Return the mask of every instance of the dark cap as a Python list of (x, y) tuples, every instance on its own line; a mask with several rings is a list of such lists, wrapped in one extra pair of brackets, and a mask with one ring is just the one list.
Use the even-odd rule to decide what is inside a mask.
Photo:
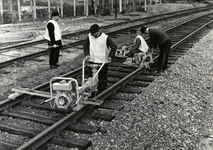
[(99, 31), (100, 27), (99, 28), (98, 24), (94, 24), (90, 27), (90, 31), (91, 33), (95, 33)]
[(54, 11), (53, 13), (52, 11), (52, 17), (55, 16), (59, 16), (59, 12), (58, 11)]
[(140, 28), (140, 32), (143, 33), (146, 31), (147, 27), (143, 26)]

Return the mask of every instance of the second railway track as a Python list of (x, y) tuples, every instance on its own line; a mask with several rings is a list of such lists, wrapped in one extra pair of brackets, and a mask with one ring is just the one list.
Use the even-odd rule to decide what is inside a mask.
[[(37, 40), (37, 41), (22, 43), (15, 45), (0, 48), (0, 59), (1, 57), (0, 68), (1, 68), (14, 63), (17, 62), (22, 62), (26, 60), (32, 59), (46, 54), (50, 51), (46, 48), (46, 45), (45, 40)], [(211, 10), (211, 7), (203, 7), (199, 8), (175, 12), (167, 13), (149, 17), (138, 19), (128, 21), (101, 27), (103, 31), (106, 30), (107, 35), (112, 35), (120, 32), (124, 32), (129, 29), (138, 27), (147, 22), (152, 23), (150, 22), (155, 23), (157, 22), (181, 18), (183, 17), (190, 16)], [(63, 35), (64, 49), (75, 48), (81, 49), (82, 48), (78, 46), (83, 44), (85, 38), (89, 31), (90, 30), (85, 30), (74, 33), (70, 33)]]

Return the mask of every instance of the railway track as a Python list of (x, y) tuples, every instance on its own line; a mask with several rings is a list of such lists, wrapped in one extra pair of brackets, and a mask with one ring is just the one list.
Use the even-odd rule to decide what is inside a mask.
[[(91, 105), (85, 105), (80, 111), (76, 112), (69, 110), (64, 110), (52, 108), (48, 105), (40, 105), (40, 102), (44, 100), (37, 97), (30, 97), (26, 98), (27, 95), (22, 95), (15, 100), (7, 100), (1, 103), (0, 108), (1, 112), (1, 116), (23, 119), (32, 121), (43, 125), (43, 132), (39, 131), (32, 128), (21, 125), (14, 125), (7, 121), (7, 119), (1, 121), (0, 130), (21, 135), (27, 136), (32, 139), (28, 141), (20, 147), (14, 146), (13, 147), (9, 144), (4, 143), (0, 143), (1, 146), (9, 147), (13, 149), (34, 149), (38, 148), (47, 142), (69, 147), (77, 147), (80, 149), (87, 149), (91, 145), (91, 141), (87, 140), (78, 139), (75, 137), (64, 140), (63, 135), (59, 134), (65, 129), (73, 132), (85, 133), (104, 132), (104, 130), (97, 126), (93, 126), (82, 124), (77, 124), (73, 121), (86, 116), (95, 119), (101, 119), (111, 121), (115, 116), (108, 114), (103, 114), (97, 111), (91, 115), (88, 115), (88, 111), (98, 107)], [(94, 98), (108, 101), (102, 104), (99, 108), (119, 110), (124, 107), (109, 101), (115, 99), (131, 101), (133, 97), (123, 97), (116, 94), (119, 93), (140, 93), (142, 87), (148, 86), (159, 74), (156, 74), (143, 68), (132, 67), (122, 64), (122, 60), (120, 59), (115, 62), (110, 64), (109, 71), (109, 88)], [(211, 27), (213, 15), (211, 12), (210, 14), (188, 21), (166, 30), (167, 34), (171, 37), (172, 43), (172, 51), (169, 57), (169, 64), (171, 65), (180, 57), (185, 54), (190, 47), (192, 47), (194, 42), (198, 39), (199, 33), (207, 27)], [(81, 74), (81, 67), (62, 76), (66, 77), (80, 78)], [(34, 88), (34, 90), (38, 90), (47, 91), (49, 87), (49, 83), (44, 83), (44, 84)], [(36, 113), (32, 113), (36, 109), (52, 112), (50, 116), (48, 112), (46, 116), (44, 114), (40, 115)], [(113, 34), (118, 38), (125, 35), (118, 32)], [(22, 111), (21, 107), (28, 107), (30, 112)], [(154, 57), (157, 58), (158, 54), (158, 48), (154, 53)]]
[[(0, 48), (0, 56), (1, 60), (0, 64), (0, 68), (19, 62), (23, 62), (26, 60), (32, 59), (46, 54), (50, 51), (46, 47), (46, 45), (45, 40), (38, 40), (31, 42), (27, 42), (19, 44)], [(153, 22), (170, 20), (172, 19), (179, 18), (192, 15), (211, 10), (211, 7), (201, 7), (203, 8), (198, 8), (187, 10), (162, 14), (145, 18), (132, 20), (110, 25), (104, 26), (101, 27), (103, 31), (109, 35), (111, 35), (115, 34), (119, 32), (124, 32), (130, 28), (135, 28), (140, 26), (146, 22), (148, 21), (149, 23)], [(84, 40), (89, 32), (89, 30), (85, 30), (74, 33), (70, 33), (63, 35), (64, 49), (65, 50), (69, 48), (76, 48), (81, 49), (80, 44), (81, 46), (84, 41)]]

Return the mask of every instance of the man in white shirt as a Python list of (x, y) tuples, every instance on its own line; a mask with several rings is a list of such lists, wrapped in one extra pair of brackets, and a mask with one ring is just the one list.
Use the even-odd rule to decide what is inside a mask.
[[(108, 63), (106, 63), (109, 58), (114, 58), (115, 52), (117, 48), (117, 46), (114, 42), (109, 36), (104, 33), (100, 31), (100, 28), (98, 24), (93, 24), (90, 28), (90, 32), (83, 46), (84, 48), (84, 53), (87, 58), (89, 58), (90, 63), (101, 64), (105, 63), (105, 64), (100, 71), (98, 75), (99, 82), (98, 85), (98, 93), (100, 93), (104, 91), (107, 87), (108, 68)], [(92, 75), (92, 68), (89, 67), (88, 72), (89, 70), (89, 77), (93, 76)]]
[(133, 45), (128, 46), (129, 53), (126, 54), (126, 56), (131, 57), (135, 56), (134, 55), (134, 54), (141, 53), (141, 52), (145, 54), (148, 50), (149, 48), (146, 42), (143, 37), (139, 34), (137, 34), (137, 30), (133, 29), (130, 31), (130, 33), (132, 38), (134, 38), (134, 42)]
[(60, 19), (59, 14), (57, 11), (53, 11), (51, 19), (48, 22), (46, 27), (45, 38), (48, 42), (48, 47), (50, 48), (49, 61), (50, 68), (53, 69), (59, 66), (61, 66), (57, 64), (58, 62), (60, 50), (62, 47), (62, 41), (61, 31), (58, 23), (59, 19)]

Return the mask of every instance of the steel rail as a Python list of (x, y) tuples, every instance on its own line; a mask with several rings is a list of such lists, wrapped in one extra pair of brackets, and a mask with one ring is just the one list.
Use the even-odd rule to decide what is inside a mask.
[[(168, 16), (170, 17), (163, 18), (156, 20), (150, 21), (146, 23), (141, 24), (133, 26), (127, 27), (123, 29), (118, 30), (110, 32), (109, 35), (116, 34), (125, 30), (129, 30), (136, 27), (141, 27), (143, 24), (143, 26), (147, 25), (151, 23), (154, 23), (160, 21), (165, 21), (165, 19), (173, 18), (175, 16)], [(179, 25), (183, 24), (189, 21), (202, 17), (208, 15), (208, 14), (204, 14), (204, 15), (196, 17), (182, 23), (178, 24)], [(211, 13), (213, 12), (208, 13), (210, 14)], [(179, 15), (175, 15), (178, 16), (179, 16)], [(181, 15), (183, 14), (179, 14)], [(173, 28), (172, 26), (171, 28)]]
[[(88, 110), (93, 108), (97, 106), (89, 105), (85, 105), (81, 110), (77, 112), (73, 112), (68, 115), (46, 130), (27, 142), (16, 150), (26, 150), (35, 149), (37, 148), (41, 145), (45, 143), (53, 137), (54, 137), (55, 133), (60, 131), (67, 127), (71, 122), (72, 119), (76, 119), (79, 117), (83, 116)], [(119, 81), (115, 84), (110, 87), (100, 94), (95, 97), (94, 99), (102, 99), (104, 100), (117, 91), (123, 87), (132, 80), (136, 77), (142, 73), (144, 68), (138, 68), (133, 72)], [(191, 37), (195, 34), (201, 30), (207, 25), (213, 22), (211, 21), (210, 21), (204, 25), (196, 30), (195, 31), (184, 38), (184, 40), (180, 40), (178, 43), (182, 42)], [(177, 46), (176, 45), (172, 47), (173, 49)]]
[(212, 19), (211, 21), (210, 21), (203, 25), (199, 28), (194, 31), (190, 34), (188, 35), (184, 38), (177, 42), (173, 45), (172, 45), (171, 49), (172, 47), (173, 49), (179, 45), (183, 42), (188, 39), (193, 35), (199, 31), (206, 26), (212, 23), (213, 21)]
[(43, 56), (43, 55), (48, 53), (48, 52), (51, 50), (47, 49), (46, 50), (31, 54), (26, 55), (21, 57), (16, 58), (6, 61), (0, 63), (0, 68), (2, 68), (11, 64), (15, 62), (28, 60), (36, 57)]

